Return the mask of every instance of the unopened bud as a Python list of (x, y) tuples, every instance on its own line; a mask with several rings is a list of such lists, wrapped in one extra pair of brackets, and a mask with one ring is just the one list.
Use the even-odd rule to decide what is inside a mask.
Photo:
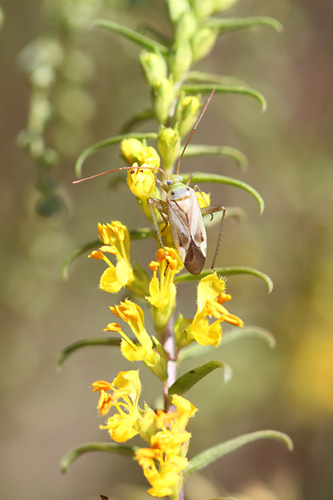
[(153, 86), (153, 90), (152, 94), (154, 111), (157, 119), (160, 124), (164, 124), (167, 120), (169, 116), (170, 109), (174, 98), (174, 87), (172, 82), (168, 79), (164, 78), (159, 81)]
[(173, 24), (177, 23), (180, 18), (184, 12), (186, 12), (190, 10), (190, 6), (188, 0), (168, 0), (167, 4), (169, 13), (169, 16), (172, 23)]
[(180, 137), (184, 137), (192, 128), (197, 118), (198, 112), (201, 106), (201, 101), (199, 97), (195, 96), (185, 96), (185, 94), (182, 94), (177, 104), (175, 112), (175, 121), (178, 125)]
[(190, 0), (191, 5), (193, 10), (195, 14), (198, 19), (203, 19), (208, 17), (215, 11), (216, 7), (216, 0)]
[(196, 33), (192, 40), (192, 54), (193, 62), (197, 62), (208, 54), (212, 49), (216, 41), (218, 34), (218, 30), (205, 27), (201, 27)]
[(167, 64), (164, 58), (160, 52), (154, 52), (142, 51), (140, 55), (140, 60), (147, 82), (151, 88), (157, 81), (167, 77)]
[(175, 129), (171, 128), (165, 128), (163, 125), (160, 129), (157, 140), (158, 149), (162, 160), (163, 169), (167, 171), (172, 169), (175, 161), (178, 156), (181, 142), (177, 124)]
[(171, 72), (174, 78), (174, 81), (177, 82), (182, 79), (184, 75), (190, 67), (192, 62), (192, 50), (191, 46), (189, 42), (183, 40), (182, 42), (176, 43), (173, 47), (171, 51), (169, 60)]
[(238, 2), (238, 0), (215, 0), (215, 12), (222, 12), (229, 9), (230, 8)]
[(155, 185), (155, 177), (152, 169), (143, 168), (150, 165), (143, 164), (142, 168), (134, 168), (130, 170), (127, 175), (127, 182), (130, 189), (133, 194), (137, 197), (141, 199), (146, 198), (154, 191)]
[(137, 157), (139, 153), (144, 147), (144, 146), (141, 141), (138, 140), (134, 138), (130, 138), (132, 139), (124, 139), (121, 143), (120, 147), (122, 155), (129, 165), (132, 166), (135, 161), (137, 161)]

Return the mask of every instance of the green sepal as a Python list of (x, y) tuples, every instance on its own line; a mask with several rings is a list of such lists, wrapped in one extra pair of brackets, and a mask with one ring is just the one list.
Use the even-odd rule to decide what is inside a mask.
[(244, 169), (247, 167), (247, 160), (245, 155), (235, 148), (226, 146), (217, 146), (195, 145), (188, 145), (186, 151), (185, 149), (184, 157), (189, 157), (212, 156), (226, 156), (231, 158), (235, 160), (240, 167)]
[(183, 91), (191, 94), (195, 94), (200, 93), (204, 94), (211, 93), (215, 87), (215, 93), (230, 93), (247, 95), (253, 97), (258, 100), (262, 107), (263, 113), (267, 107), (267, 103), (265, 98), (262, 94), (255, 90), (249, 87), (238, 85), (224, 85), (216, 84), (218, 85), (210, 84), (185, 84), (181, 87)]
[(111, 145), (117, 144), (126, 139), (132, 139), (132, 138), (140, 140), (147, 139), (157, 139), (157, 133), (155, 132), (138, 133), (132, 132), (134, 133), (128, 133), (115, 136), (105, 139), (94, 144), (85, 149), (79, 156), (76, 161), (74, 168), (75, 174), (78, 178), (82, 176), (82, 166), (84, 162), (87, 158), (98, 150)]
[(96, 346), (108, 346), (119, 347), (121, 342), (121, 338), (106, 338), (96, 338), (82, 339), (73, 343), (68, 346), (63, 350), (61, 352), (58, 357), (57, 362), (57, 368), (60, 369), (65, 360), (74, 352), (80, 349), (85, 347)]
[[(227, 176), (223, 176), (218, 174), (205, 173), (201, 172), (195, 172), (192, 179), (192, 182), (207, 183), (216, 183), (228, 185), (232, 186), (237, 187), (246, 191), (252, 195), (257, 201), (259, 205), (259, 210), (262, 214), (264, 210), (264, 201), (263, 199), (257, 190), (248, 184), (237, 179), (232, 178)], [(191, 173), (182, 173), (182, 177), (185, 183)]]
[(81, 455), (88, 452), (95, 451), (100, 451), (126, 456), (133, 458), (136, 451), (140, 448), (136, 446), (123, 445), (111, 443), (86, 443), (71, 450), (64, 455), (61, 459), (60, 464), (60, 468), (63, 473), (67, 471), (70, 465)]
[(204, 468), (229, 453), (249, 443), (262, 439), (274, 439), (280, 441), (286, 445), (289, 451), (293, 451), (293, 444), (289, 436), (282, 432), (271, 430), (264, 430), (242, 435), (235, 438), (219, 444), (203, 451), (191, 459), (187, 467), (184, 472), (186, 477), (187, 476)]
[(176, 344), (178, 349), (180, 349), (186, 346), (187, 346), (193, 342), (193, 338), (189, 339), (188, 338), (186, 331), (189, 327), (191, 324), (193, 320), (184, 318), (182, 314), (180, 312), (174, 326), (174, 331)]
[(168, 55), (168, 48), (160, 43), (149, 38), (139, 33), (138, 32), (120, 24), (112, 21), (101, 19), (97, 19), (91, 22), (91, 27), (100, 27), (110, 31), (114, 32), (121, 35), (137, 44), (146, 49), (157, 51), (164, 55)]
[(261, 26), (265, 26), (270, 27), (274, 29), (280, 33), (283, 31), (283, 27), (281, 23), (277, 20), (273, 18), (265, 16), (254, 16), (256, 17), (236, 18), (211, 18), (203, 22), (204, 25), (208, 27), (218, 29), (221, 35), (227, 32)]
[(189, 371), (183, 375), (179, 377), (169, 389), (168, 392), (169, 396), (176, 394), (180, 395), (184, 394), (197, 383), (202, 379), (213, 371), (219, 368), (223, 369), (223, 375), (222, 382), (226, 383), (230, 380), (232, 373), (230, 366), (225, 363), (218, 361), (211, 361), (201, 366), (195, 368)]
[(242, 328), (236, 327), (224, 332), (221, 342), (218, 347), (204, 346), (194, 343), (180, 350), (177, 360), (180, 363), (187, 359), (193, 359), (204, 355), (214, 350), (215, 353), (226, 345), (243, 338), (257, 338), (265, 342), (272, 350), (276, 345), (276, 340), (272, 333), (260, 327), (254, 326), (248, 326)]
[[(266, 274), (253, 268), (248, 267), (244, 266), (238, 266), (236, 267), (226, 267), (216, 268), (215, 270), (218, 275), (223, 277), (232, 275), (245, 274), (253, 275), (262, 279), (266, 282), (268, 289), (269, 294), (273, 289), (273, 282), (270, 277)], [(174, 283), (183, 282), (196, 281), (212, 273), (212, 269), (208, 270), (205, 270), (198, 275), (193, 275), (189, 273), (186, 273), (178, 275), (174, 278)]]
[[(103, 244), (99, 238), (86, 244), (76, 249), (72, 252), (68, 256), (63, 263), (61, 272), (63, 279), (67, 280), (69, 275), (69, 268), (72, 263), (80, 256), (87, 252), (99, 247)], [(130, 231), (130, 240), (138, 240), (150, 238), (155, 238), (156, 234), (155, 230), (151, 228), (140, 228)]]

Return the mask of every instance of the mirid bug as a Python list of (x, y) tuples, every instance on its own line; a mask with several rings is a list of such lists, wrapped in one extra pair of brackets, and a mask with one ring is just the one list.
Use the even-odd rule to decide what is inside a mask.
[[(191, 274), (196, 275), (202, 271), (205, 261), (207, 249), (207, 237), (206, 230), (203, 219), (204, 215), (222, 211), (222, 215), (217, 244), (211, 267), (213, 270), (219, 249), (225, 212), (225, 208), (221, 205), (209, 206), (200, 208), (198, 200), (195, 191), (200, 191), (199, 187), (195, 185), (192, 189), (189, 185), (194, 174), (190, 175), (185, 184), (179, 173), (180, 165), (186, 149), (215, 91), (214, 88), (207, 101), (187, 140), (177, 163), (175, 175), (168, 176), (161, 167), (159, 169), (168, 179), (165, 184), (157, 179), (156, 180), (166, 193), (166, 201), (156, 198), (149, 198), (148, 200), (156, 231), (162, 248), (164, 247), (154, 211), (155, 208), (161, 215), (165, 223), (170, 225), (170, 229), (173, 241), (179, 255), (185, 267)], [(83, 179), (73, 182), (77, 183), (116, 171), (123, 170), (131, 170), (135, 167), (123, 167), (121, 168), (102, 173)], [(150, 168), (141, 166), (139, 169)]]

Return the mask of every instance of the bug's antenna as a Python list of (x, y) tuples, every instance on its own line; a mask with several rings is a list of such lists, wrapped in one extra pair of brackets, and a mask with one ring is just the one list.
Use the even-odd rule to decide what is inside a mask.
[(192, 130), (188, 138), (181, 154), (178, 160), (176, 168), (176, 175), (180, 175), (179, 174), (180, 165), (186, 149), (196, 129), (200, 122), (202, 117), (204, 114), (211, 100), (216, 89), (216, 87), (215, 86), (209, 97), (201, 113)]
[(136, 166), (138, 167), (130, 166), (132, 167), (128, 166), (126, 167), (122, 167), (112, 170), (111, 170), (96, 174), (92, 176), (76, 180), (71, 183), (76, 184), (89, 180), (118, 171), (119, 171), (144, 168), (145, 169), (151, 169), (153, 170), (157, 168), (153, 166), (151, 167), (147, 166), (143, 167)]

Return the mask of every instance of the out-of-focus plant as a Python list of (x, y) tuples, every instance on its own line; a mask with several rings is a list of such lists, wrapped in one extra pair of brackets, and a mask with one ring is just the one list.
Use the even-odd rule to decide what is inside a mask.
[[(258, 336), (273, 346), (274, 340), (269, 333), (258, 327), (244, 327), (241, 319), (227, 310), (224, 304), (232, 298), (226, 291), (224, 276), (243, 273), (255, 275), (265, 280), (270, 291), (273, 286), (269, 277), (254, 269), (243, 267), (207, 269), (194, 274), (183, 272), (184, 265), (191, 270), (189, 263), (205, 257), (205, 236), (198, 213), (209, 214), (209, 195), (199, 190), (195, 199), (182, 195), (175, 200), (178, 212), (172, 210), (169, 195), (176, 196), (176, 190), (183, 181), (192, 177), (190, 173), (174, 174), (175, 165), (182, 152), (181, 141), (197, 123), (203, 93), (235, 93), (255, 98), (265, 108), (265, 99), (260, 93), (235, 79), (192, 70), (193, 65), (202, 59), (212, 50), (219, 35), (235, 30), (264, 25), (280, 30), (280, 23), (268, 17), (244, 18), (216, 17), (234, 5), (236, 0), (166, 0), (173, 37), (168, 41), (154, 39), (109, 20), (97, 19), (92, 25), (120, 35), (142, 47), (140, 62), (150, 91), (152, 106), (132, 118), (129, 128), (148, 117), (155, 117), (159, 130), (145, 133), (126, 132), (93, 145), (81, 154), (76, 164), (76, 172), (80, 177), (84, 160), (96, 151), (113, 144), (119, 144), (126, 165), (128, 184), (142, 211), (151, 223), (151, 227), (127, 229), (119, 220), (98, 225), (99, 241), (89, 243), (71, 255), (65, 264), (65, 274), (72, 259), (90, 249), (89, 257), (104, 262), (105, 267), (100, 280), (100, 288), (109, 293), (116, 293), (125, 288), (130, 297), (110, 307), (114, 319), (106, 327), (107, 336), (103, 338), (85, 339), (67, 347), (58, 358), (59, 366), (73, 352), (83, 347), (97, 345), (118, 347), (126, 360), (143, 363), (162, 384), (161, 403), (157, 409), (149, 400), (149, 388), (145, 389), (145, 403), (140, 400), (143, 389), (138, 369), (109, 375), (111, 381), (97, 380), (92, 385), (93, 391), (98, 393), (98, 413), (108, 418), (101, 428), (109, 432), (112, 442), (85, 444), (69, 452), (60, 462), (63, 472), (81, 454), (94, 449), (124, 455), (137, 460), (150, 486), (148, 492), (153, 496), (184, 499), (184, 483), (186, 478), (243, 445), (259, 439), (278, 439), (292, 449), (291, 441), (285, 434), (270, 430), (253, 432), (216, 445), (189, 459), (188, 453), (191, 434), (187, 429), (189, 420), (198, 410), (184, 395), (197, 383), (215, 370), (221, 370), (224, 383), (230, 379), (231, 371), (227, 364), (212, 359), (179, 376), (178, 371), (184, 359), (194, 359), (234, 340), (251, 335)], [(197, 309), (194, 317), (186, 318), (180, 313), (174, 318), (177, 300), (177, 288), (182, 282), (198, 280), (196, 297)], [(157, 249), (156, 260), (148, 261), (149, 271), (134, 264), (131, 255), (131, 239), (155, 237), (161, 248)], [(234, 178), (201, 172), (194, 174), (193, 181), (218, 183), (241, 188), (255, 197), (262, 212), (263, 200), (254, 188)], [(225, 146), (190, 145), (183, 153), (188, 156), (211, 155), (229, 155), (242, 165), (244, 158), (240, 152)], [(146, 317), (150, 312), (156, 332), (146, 330)], [(125, 444), (135, 436), (141, 437), (141, 446)], [(223, 321), (233, 326), (224, 336), (221, 345)], [(160, 171), (168, 179), (165, 186), (157, 177)], [(147, 140), (155, 140), (155, 146), (148, 146)], [(128, 325), (131, 334), (124, 332), (124, 324)], [(227, 217), (236, 213), (226, 208)], [(196, 202), (202, 207), (195, 212)], [(208, 222), (212, 226), (218, 219)]]
[[(55, 215), (64, 208), (64, 200), (52, 170), (64, 156), (75, 154), (94, 110), (94, 102), (85, 87), (94, 73), (94, 65), (92, 57), (77, 45), (77, 34), (86, 28), (88, 22), (101, 11), (104, 0), (44, 0), (42, 7), (45, 19), (45, 34), (40, 36), (23, 49), (19, 59), (20, 65), (26, 73), (31, 91), (26, 128), (19, 135), (18, 142), (25, 149), (36, 165), (37, 169), (36, 186), (40, 194), (36, 209), (38, 214), (45, 217)], [(52, 125), (52, 134), (49, 133)]]

